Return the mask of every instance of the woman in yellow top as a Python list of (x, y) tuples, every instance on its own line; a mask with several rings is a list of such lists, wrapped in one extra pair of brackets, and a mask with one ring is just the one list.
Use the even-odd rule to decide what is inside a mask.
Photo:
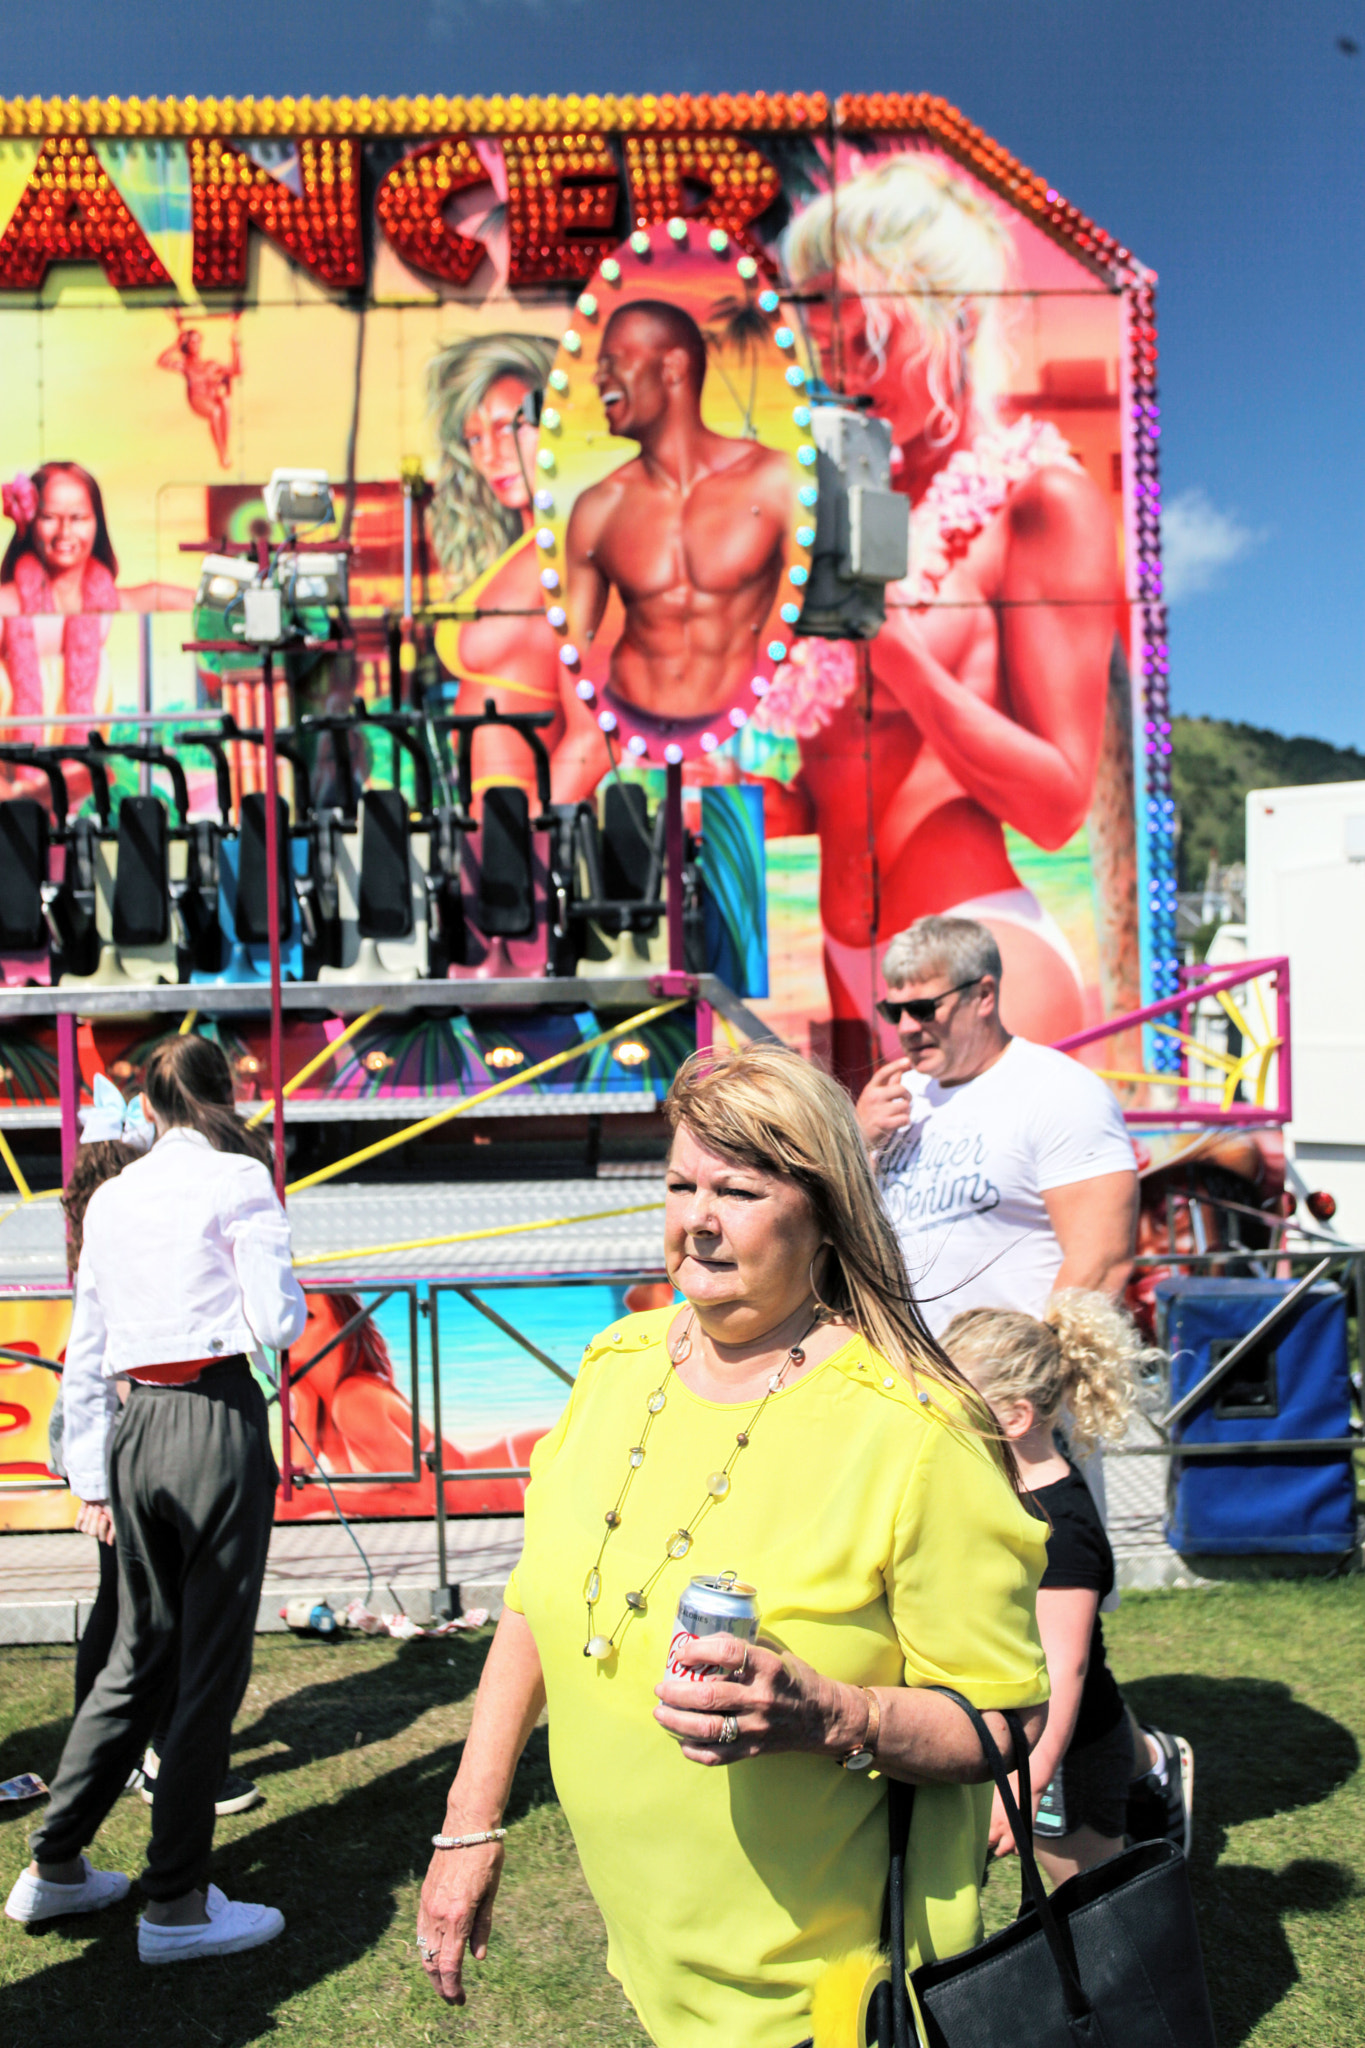
[[(533, 1453), (522, 1557), (492, 1647), (418, 1915), (418, 1945), (435, 1989), (461, 2004), (463, 1951), (484, 1956), (503, 1856), (498, 1830), (518, 1756), (546, 1705), (555, 1785), (609, 1935), (608, 1961), (658, 2048), (793, 2048), (810, 2035), (821, 1975), (878, 1938), (887, 1870), (886, 1775), (916, 1782), (906, 1921), (913, 1960), (956, 1952), (980, 1938), (978, 1893), (991, 1807), (976, 1739), (960, 1710), (928, 1686), (950, 1684), (985, 1710), (1020, 1707), (1032, 1743), (1044, 1724), (1047, 1677), (1033, 1614), (1047, 1531), (1022, 1506), (985, 1408), (924, 1330), (908, 1298), (894, 1235), (876, 1193), (846, 1095), (832, 1080), (784, 1048), (760, 1045), (687, 1061), (670, 1092), (666, 1267), (684, 1305), (626, 1318), (590, 1343), (565, 1415)], [(730, 1570), (759, 1589), (762, 1643), (705, 1636), (685, 1658), (722, 1674), (662, 1682), (677, 1601), (693, 1576)], [(1008, 1755), (1008, 1724), (990, 1711), (991, 1732)]]

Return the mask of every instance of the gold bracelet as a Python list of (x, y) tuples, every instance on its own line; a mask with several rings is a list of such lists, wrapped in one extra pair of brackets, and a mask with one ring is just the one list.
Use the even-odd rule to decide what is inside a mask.
[(859, 1687), (868, 1702), (868, 1720), (862, 1740), (840, 1759), (841, 1767), (847, 1770), (860, 1772), (870, 1769), (875, 1761), (875, 1753), (880, 1731), (881, 1707), (876, 1694), (868, 1687)]

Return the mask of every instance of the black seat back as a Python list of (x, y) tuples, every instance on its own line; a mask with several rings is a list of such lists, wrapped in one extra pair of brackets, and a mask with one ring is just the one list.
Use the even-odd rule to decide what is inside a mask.
[(646, 795), (642, 785), (612, 781), (605, 791), (601, 841), (604, 895), (611, 901), (633, 901), (643, 899), (648, 891), (652, 854), (652, 846)]
[(400, 790), (385, 788), (366, 791), (361, 801), (358, 931), (362, 938), (393, 940), (411, 937), (414, 924), (410, 875), (410, 830), (407, 804)]
[(153, 795), (129, 796), (122, 799), (118, 814), (118, 856), (112, 915), (112, 935), (115, 946), (132, 947), (161, 946), (170, 936), (170, 917), (167, 813), (163, 802)]
[(32, 797), (16, 797), (0, 803), (0, 949), (9, 952), (37, 951), (47, 946), (48, 936), (42, 908), (42, 886), (48, 878), (49, 824), (46, 807)]
[(530, 809), (526, 792), (513, 786), (492, 786), (484, 792), (481, 835), (478, 928), (487, 937), (518, 938), (532, 935), (535, 925)]
[[(236, 936), (246, 945), (269, 943), (266, 850), (266, 791), (244, 793), (240, 803), (237, 897), (235, 915)], [(286, 939), (292, 930), (292, 894), (290, 878), (290, 844), (288, 807), (283, 797), (277, 795), (278, 898), (281, 937)]]

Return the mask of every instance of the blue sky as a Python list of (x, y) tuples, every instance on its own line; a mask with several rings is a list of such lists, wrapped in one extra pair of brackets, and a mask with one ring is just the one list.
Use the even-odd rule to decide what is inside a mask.
[[(1171, 564), (1173, 682), (1177, 707), (1365, 747), (1365, 410), (1362, 406), (1362, 283), (1365, 279), (1365, 0), (760, 0), (399, 0), (243, 0), (213, 13), (147, 0), (116, 8), (84, 0), (49, 0), (8, 12), (0, 55), (0, 94), (769, 90), (928, 90), (944, 94), (1114, 233), (1159, 273), (1165, 484)], [(1338, 37), (1359, 41), (1362, 55), (1343, 55)]]

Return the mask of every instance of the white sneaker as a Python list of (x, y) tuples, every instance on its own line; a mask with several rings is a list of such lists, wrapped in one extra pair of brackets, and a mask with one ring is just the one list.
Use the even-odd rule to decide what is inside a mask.
[(5, 1914), (14, 1921), (29, 1924), (70, 1914), (81, 1914), (99, 1910), (125, 1898), (131, 1889), (131, 1879), (120, 1871), (94, 1871), (87, 1856), (81, 1856), (85, 1877), (78, 1883), (58, 1883), (40, 1878), (26, 1868), (15, 1882), (5, 1906)]
[(209, 1885), (205, 1904), (209, 1919), (204, 1923), (176, 1926), (153, 1924), (143, 1915), (138, 1922), (138, 1956), (144, 1963), (157, 1964), (238, 1953), (267, 1943), (284, 1931), (284, 1915), (277, 1909), (262, 1905), (229, 1901), (216, 1885)]

